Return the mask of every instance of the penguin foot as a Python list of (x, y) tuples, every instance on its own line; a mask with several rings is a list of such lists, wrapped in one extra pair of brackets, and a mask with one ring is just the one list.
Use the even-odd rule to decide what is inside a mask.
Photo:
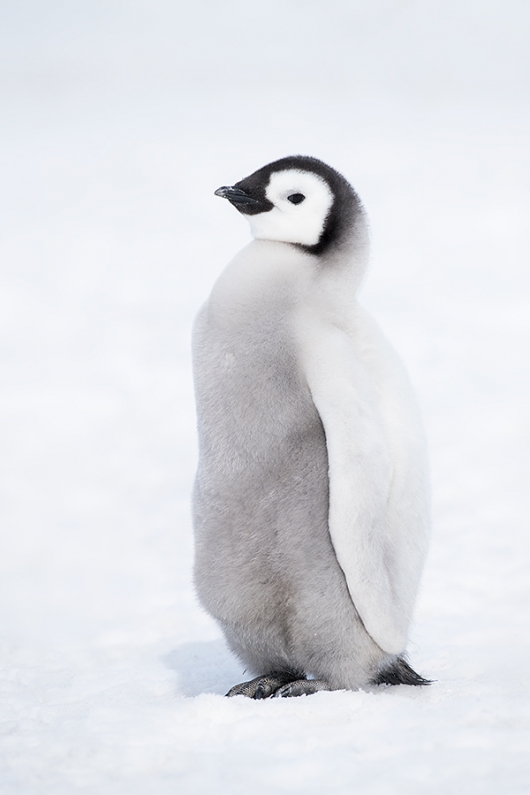
[(298, 679), (284, 685), (275, 691), (272, 695), (272, 697), (296, 697), (304, 695), (310, 695), (320, 691), (331, 691), (332, 689), (330, 685), (324, 680), (316, 680)]
[(231, 697), (241, 695), (258, 700), (268, 698), (287, 685), (291, 682), (298, 681), (299, 673), (274, 672), (267, 675), (257, 677), (252, 680), (236, 685), (229, 690), (226, 696)]

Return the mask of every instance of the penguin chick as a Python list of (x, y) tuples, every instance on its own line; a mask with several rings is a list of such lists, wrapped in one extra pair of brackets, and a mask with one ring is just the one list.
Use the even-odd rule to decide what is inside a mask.
[(410, 383), (397, 356), (372, 319), (357, 303), (356, 294), (369, 256), (367, 226), (361, 202), (349, 183), (335, 170), (312, 157), (296, 156), (274, 161), (234, 185), (217, 189), (250, 223), (254, 239), (232, 261), (218, 279), (195, 324), (193, 349), (200, 454), (194, 493), (194, 521), (196, 542), (195, 581), (200, 602), (221, 626), (230, 647), (257, 678), (233, 687), (228, 694), (259, 698), (308, 694), (319, 690), (354, 689), (373, 684), (429, 684), (409, 666), (403, 654), (428, 543), (429, 527), (427, 468), (422, 428)]

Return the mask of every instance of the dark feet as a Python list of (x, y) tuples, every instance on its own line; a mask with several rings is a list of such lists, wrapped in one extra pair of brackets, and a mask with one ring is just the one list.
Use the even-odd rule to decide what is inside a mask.
[(310, 695), (320, 691), (329, 691), (332, 689), (328, 683), (322, 680), (316, 680), (298, 679), (281, 687), (273, 693), (272, 697), (295, 697), (305, 695)]
[(230, 697), (240, 695), (255, 699), (264, 699), (269, 697), (279, 689), (288, 683), (298, 679), (298, 674), (291, 674), (276, 672), (268, 675), (259, 676), (250, 681), (233, 686), (225, 696)]
[(308, 680), (300, 677), (300, 673), (271, 673), (271, 674), (257, 677), (250, 681), (236, 685), (225, 695), (229, 697), (240, 695), (255, 699), (263, 699), (271, 697), (292, 697), (312, 694), (321, 690), (331, 690), (330, 686), (326, 682), (319, 680)]

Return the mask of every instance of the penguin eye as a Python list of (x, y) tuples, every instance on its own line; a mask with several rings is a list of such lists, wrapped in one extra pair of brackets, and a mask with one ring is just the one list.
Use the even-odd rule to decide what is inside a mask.
[(299, 193), (296, 193), (292, 194), (287, 197), (290, 202), (296, 205), (297, 205), (304, 201), (305, 197), (303, 194)]

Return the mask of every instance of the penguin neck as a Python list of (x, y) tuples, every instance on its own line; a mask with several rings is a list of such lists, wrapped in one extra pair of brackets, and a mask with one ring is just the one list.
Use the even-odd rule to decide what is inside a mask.
[(243, 320), (247, 315), (251, 317), (257, 313), (266, 312), (270, 306), (291, 305), (295, 303), (305, 281), (307, 281), (309, 255), (292, 245), (268, 240), (254, 240), (239, 252), (219, 276), (212, 290), (208, 303), (211, 312), (232, 320)]
[(293, 244), (266, 240), (254, 240), (238, 253), (221, 274), (213, 288), (209, 301), (210, 310), (219, 317), (224, 316), (231, 322), (234, 318), (266, 311), (268, 306), (284, 305), (286, 311), (305, 306), (313, 306), (319, 315), (329, 317), (331, 322), (338, 321), (340, 325), (348, 324), (355, 309), (357, 292), (366, 267), (367, 257), (367, 245), (361, 245), (358, 235), (349, 240), (343, 240), (340, 246), (335, 247), (324, 255), (314, 255)]
[(343, 238), (341, 242), (318, 257), (309, 256), (306, 265), (307, 273), (300, 299), (300, 309), (303, 314), (308, 308), (312, 317), (320, 319), (344, 330), (351, 329), (355, 323), (354, 317), (358, 310), (357, 295), (368, 264), (369, 252), (368, 230), (362, 218), (362, 225), (352, 229), (351, 234)]
[(338, 307), (342, 305), (350, 307), (358, 292), (367, 268), (369, 257), (369, 238), (368, 229), (364, 214), (359, 214), (355, 222), (341, 238), (319, 255), (310, 257), (313, 287), (316, 292), (321, 291)]

